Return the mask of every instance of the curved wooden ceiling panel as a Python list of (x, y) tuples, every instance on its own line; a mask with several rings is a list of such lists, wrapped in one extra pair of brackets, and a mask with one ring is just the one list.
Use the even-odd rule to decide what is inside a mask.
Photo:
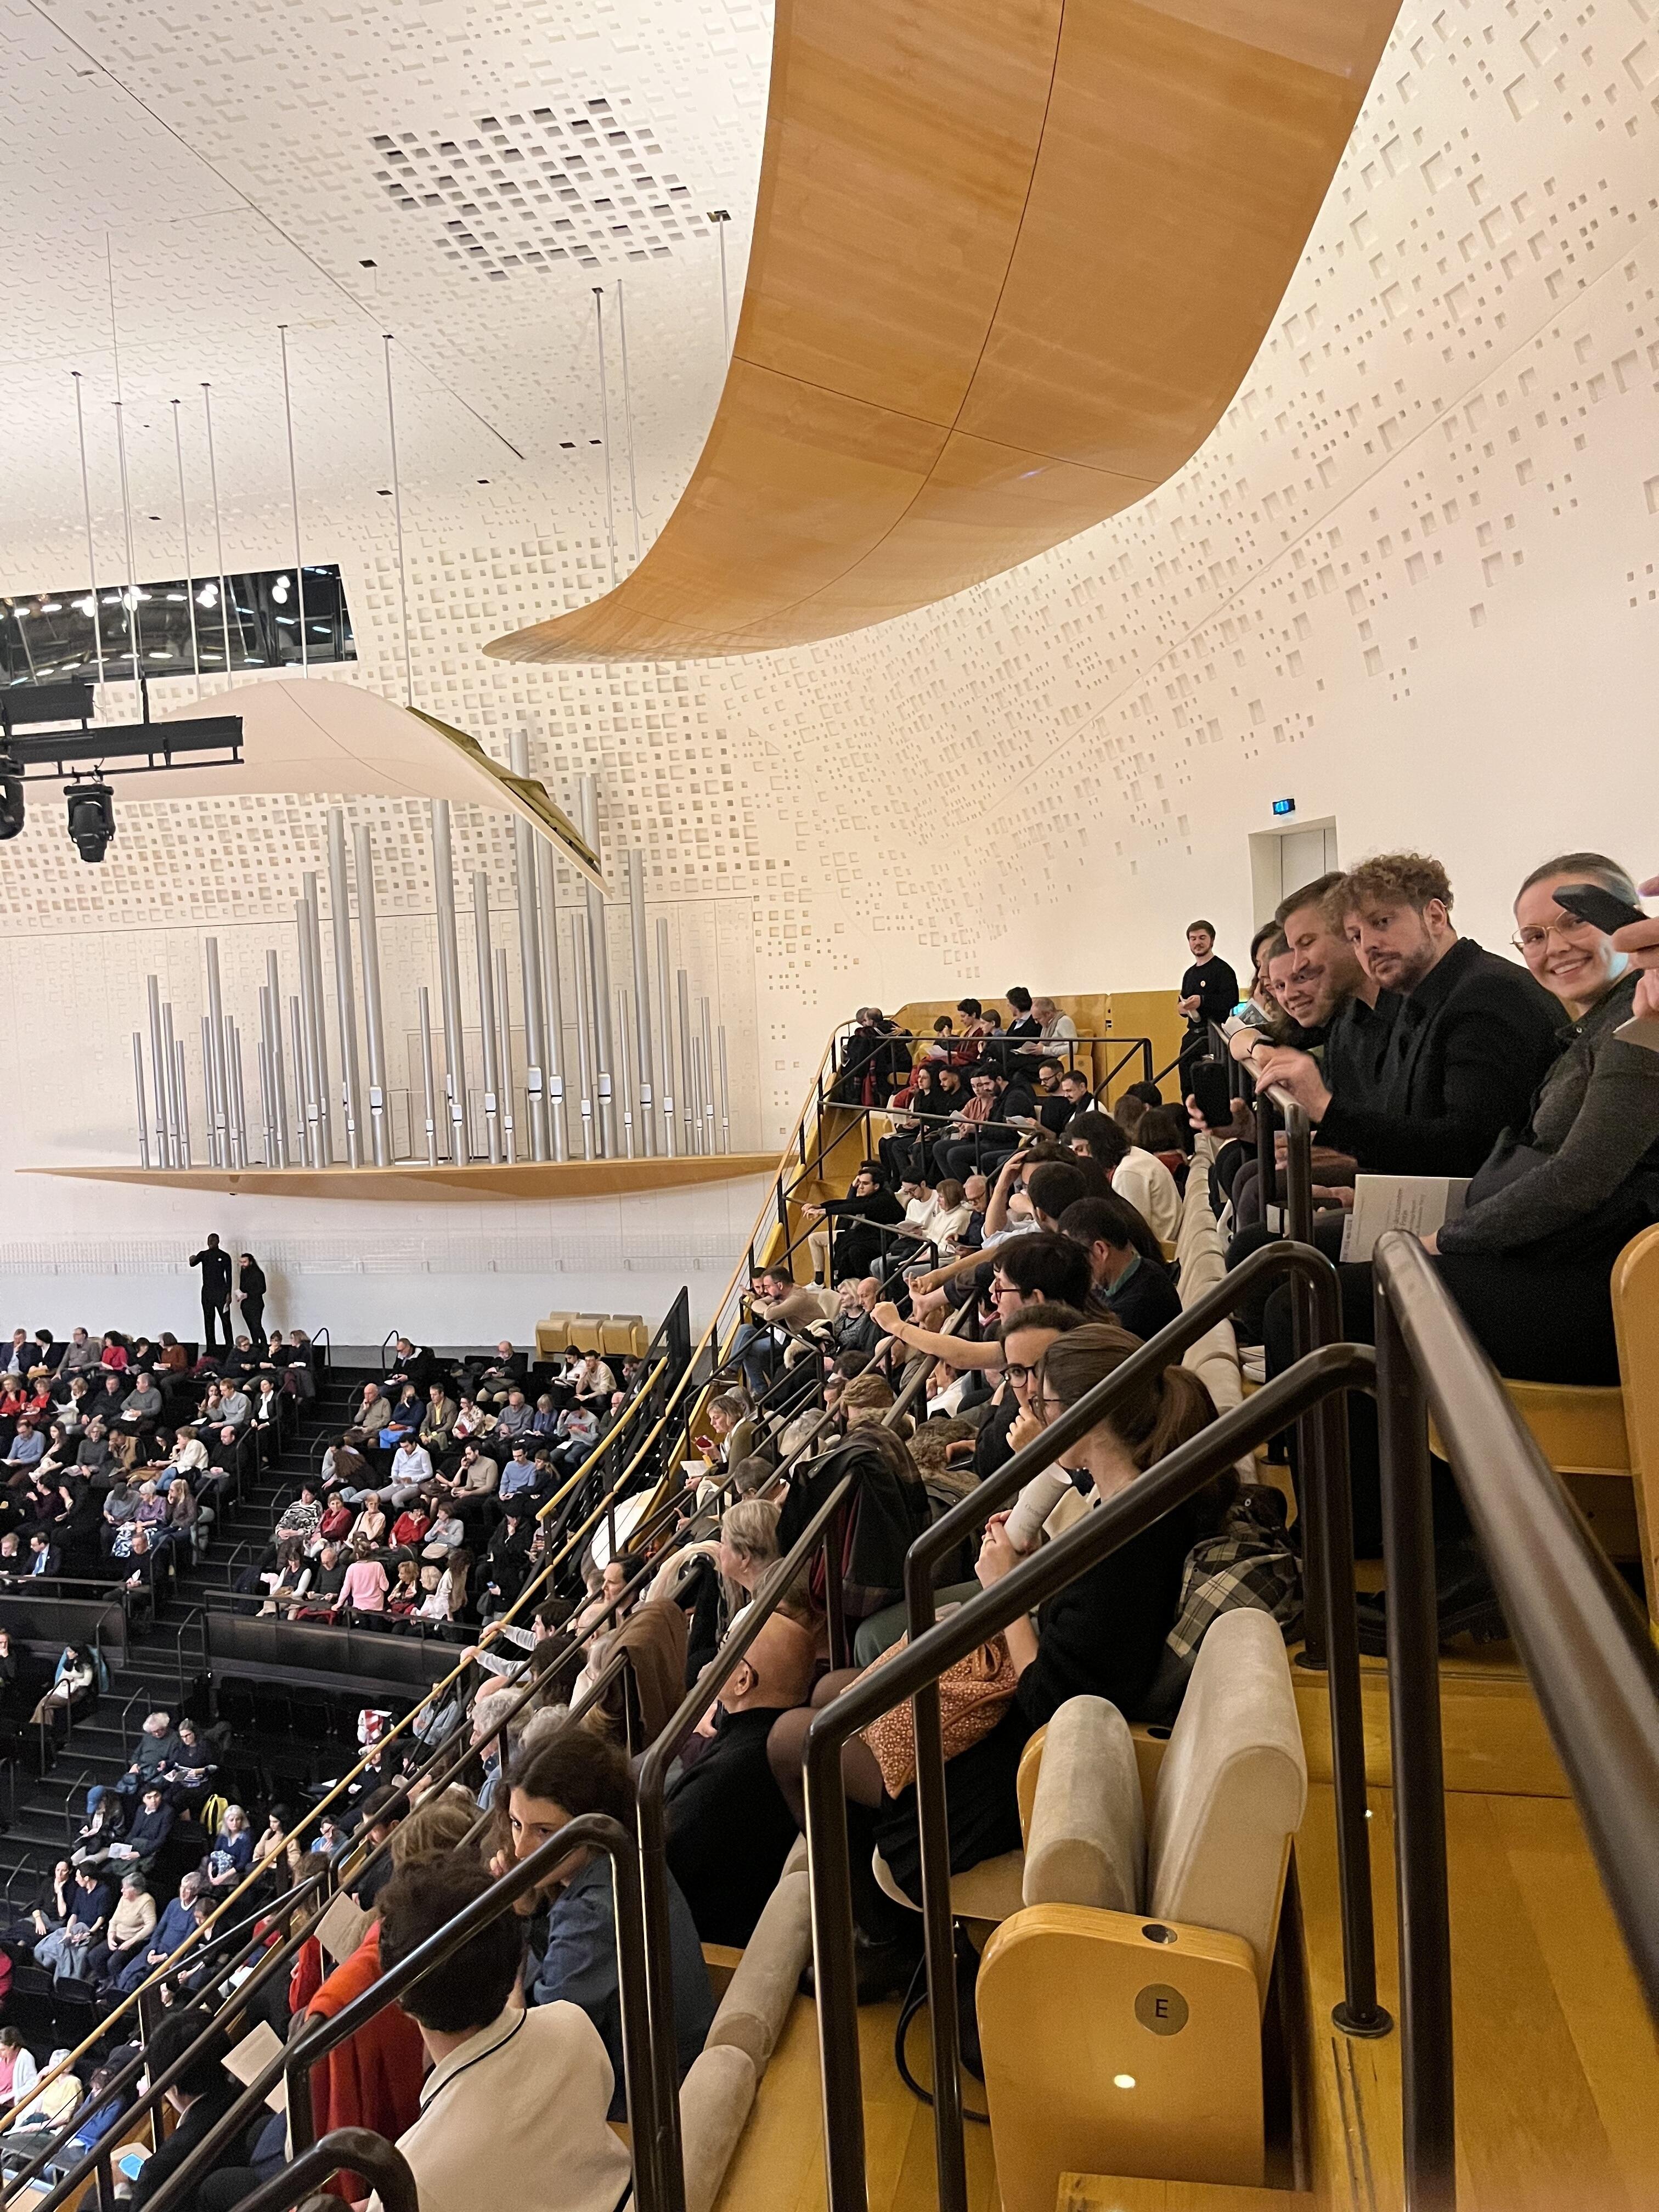
[(1265, 335), (1340, 158), (1395, 16), (1399, 0), (778, 0), (772, 88), (756, 232), (734, 354), (708, 440), (684, 495), (637, 570), (592, 605), (492, 641), (495, 658), (532, 662), (696, 658), (765, 651), (832, 637), (916, 609), (1015, 566), (1132, 504), (1183, 465), (1219, 419)]

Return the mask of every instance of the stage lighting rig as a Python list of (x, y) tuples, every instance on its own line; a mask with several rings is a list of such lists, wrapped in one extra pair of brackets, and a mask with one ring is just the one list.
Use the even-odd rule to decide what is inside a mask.
[(72, 782), (66, 790), (67, 830), (83, 861), (90, 864), (101, 863), (116, 833), (112, 790), (106, 782), (97, 781), (90, 782)]
[[(197, 717), (168, 723), (151, 722), (147, 681), (140, 678), (144, 717), (138, 724), (92, 726), (93, 688), (89, 684), (19, 684), (0, 689), (0, 842), (16, 836), (25, 825), (25, 780), (64, 781), (68, 832), (87, 863), (101, 862), (116, 832), (112, 791), (107, 775), (240, 763), (243, 725), (240, 715)], [(18, 736), (21, 727), (37, 733)]]

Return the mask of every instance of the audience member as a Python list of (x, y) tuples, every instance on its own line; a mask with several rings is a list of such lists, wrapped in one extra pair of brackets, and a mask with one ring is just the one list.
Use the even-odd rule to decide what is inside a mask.
[[(526, 2012), (514, 2002), (523, 1950), (522, 1919), (510, 1913), (497, 1917), (412, 1984), (401, 2002), (418, 2027), (432, 2067), (420, 2094), (421, 2117), (397, 2139), (416, 2180), (423, 2212), (494, 2212), (502, 2202), (543, 2206), (550, 2212), (614, 2212), (629, 2192), (629, 2154), (606, 2124), (606, 2113), (625, 2105), (620, 2062), (602, 2040), (588, 2004), (550, 1995)], [(490, 1877), (474, 1859), (459, 1856), (407, 1867), (380, 1896), (380, 1958), (383, 1971), (395, 1967), (486, 1891)], [(609, 1863), (597, 1862), (609, 1889)]]

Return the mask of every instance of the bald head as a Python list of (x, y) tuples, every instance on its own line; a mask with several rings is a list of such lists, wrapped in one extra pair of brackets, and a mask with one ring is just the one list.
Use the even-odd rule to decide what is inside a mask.
[(729, 1712), (753, 1710), (785, 1711), (805, 1703), (816, 1662), (815, 1638), (799, 1622), (775, 1612), (764, 1624), (721, 1693), (720, 1701)]

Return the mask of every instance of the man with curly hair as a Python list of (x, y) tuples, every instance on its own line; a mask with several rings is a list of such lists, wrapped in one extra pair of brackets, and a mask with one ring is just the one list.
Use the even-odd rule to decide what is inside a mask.
[(1334, 1088), (1311, 1055), (1286, 1047), (1257, 1053), (1251, 1069), (1260, 1085), (1285, 1086), (1308, 1111), (1324, 1144), (1354, 1156), (1362, 1172), (1472, 1176), (1504, 1127), (1524, 1124), (1532, 1093), (1556, 1049), (1561, 1009), (1523, 968), (1459, 935), (1451, 920), (1453, 892), (1443, 866), (1431, 857), (1402, 852), (1362, 861), (1329, 896), (1366, 975), (1399, 1003), (1373, 1081), (1353, 1091), (1339, 1074)]

